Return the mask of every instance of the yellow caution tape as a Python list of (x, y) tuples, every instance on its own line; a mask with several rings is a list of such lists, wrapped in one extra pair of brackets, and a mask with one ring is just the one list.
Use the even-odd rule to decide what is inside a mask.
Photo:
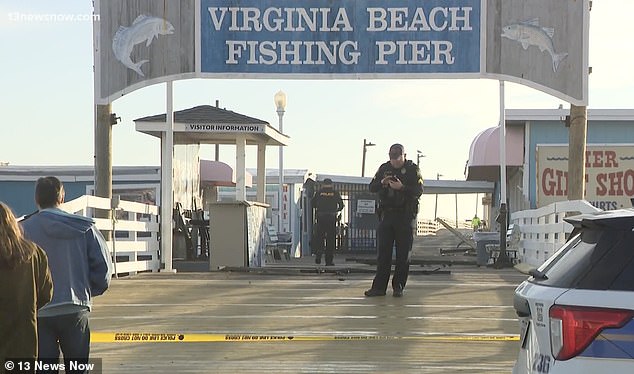
[(91, 342), (98, 343), (186, 343), (209, 342), (260, 342), (283, 341), (343, 341), (398, 340), (454, 341), (519, 341), (519, 335), (438, 335), (416, 336), (385, 336), (363, 335), (326, 335), (300, 336), (288, 335), (222, 334), (187, 333), (142, 333), (120, 332), (91, 332)]

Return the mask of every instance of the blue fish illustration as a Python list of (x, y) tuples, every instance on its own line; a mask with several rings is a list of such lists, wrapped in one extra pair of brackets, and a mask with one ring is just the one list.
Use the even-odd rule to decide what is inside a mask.
[(160, 35), (174, 34), (174, 27), (167, 21), (161, 18), (145, 15), (139, 15), (129, 27), (120, 26), (113, 37), (112, 43), (112, 47), (115, 57), (124, 65), (135, 72), (142, 77), (144, 76), (141, 66), (150, 60), (142, 60), (138, 62), (133, 62), (130, 56), (135, 45), (144, 42), (146, 43), (146, 47), (149, 47), (152, 41)]
[(527, 50), (529, 46), (537, 46), (541, 52), (547, 51), (550, 55), (552, 60), (552, 68), (555, 73), (558, 69), (559, 65), (563, 59), (567, 57), (569, 53), (556, 53), (553, 42), (554, 29), (552, 28), (541, 27), (539, 24), (539, 19), (536, 18), (529, 21), (511, 24), (504, 27), (501, 36), (520, 43), (525, 50)]

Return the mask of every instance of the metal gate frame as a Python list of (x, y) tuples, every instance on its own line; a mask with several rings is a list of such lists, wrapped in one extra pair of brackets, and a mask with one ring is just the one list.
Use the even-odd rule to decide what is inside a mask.
[[(338, 182), (332, 177), (334, 189), (340, 193), (344, 202), (344, 213), (341, 220), (337, 221), (336, 246), (336, 251), (340, 253), (352, 252), (357, 253), (376, 251), (376, 231), (378, 224), (377, 214), (357, 212), (357, 203), (358, 199), (377, 200), (377, 195), (369, 191), (369, 183), (346, 183)], [(309, 179), (304, 184), (301, 200), (302, 218), (302, 242), (308, 249), (312, 234), (314, 215), (313, 207), (310, 201), (315, 192), (321, 187), (322, 183)], [(311, 255), (310, 250), (302, 251), (302, 255)]]

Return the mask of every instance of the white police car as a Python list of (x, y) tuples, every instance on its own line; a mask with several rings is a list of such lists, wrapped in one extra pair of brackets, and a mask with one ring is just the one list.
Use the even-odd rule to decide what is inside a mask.
[(513, 374), (532, 373), (542, 374), (619, 373), (634, 373), (634, 209), (627, 209), (580, 215), (564, 219), (575, 227), (571, 239), (540, 267), (530, 272), (531, 277), (517, 287), (514, 297), (514, 306), (520, 321), (520, 351), (513, 370)]

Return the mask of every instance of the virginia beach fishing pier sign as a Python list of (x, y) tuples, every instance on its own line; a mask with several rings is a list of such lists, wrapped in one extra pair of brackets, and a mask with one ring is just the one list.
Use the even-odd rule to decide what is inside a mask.
[[(205, 13), (201, 18), (202, 42), (202, 72), (336, 74), (478, 73), (480, 45), (480, 0), (463, 0), (459, 6), (442, 6), (446, 1), (427, 2), (430, 6), (424, 7), (387, 7), (379, 5), (393, 2), (364, 2), (366, 6), (359, 6), (359, 1), (344, 3), (334, 6), (327, 0), (300, 2), (290, 0), (267, 6), (260, 6), (263, 2), (254, 0), (241, 2), (241, 7), (218, 6), (223, 1), (203, 0)], [(310, 7), (296, 7), (305, 4)]]
[(587, 105), (588, 37), (588, 1), (512, 0), (315, 0), (303, 2), (292, 0), (184, 0), (177, 2), (158, 0), (97, 0), (94, 5), (101, 16), (95, 25), (96, 102), (109, 102), (140, 87), (171, 80), (189, 78), (365, 79), (408, 78), (487, 78), (508, 80), (534, 87), (577, 105)]

